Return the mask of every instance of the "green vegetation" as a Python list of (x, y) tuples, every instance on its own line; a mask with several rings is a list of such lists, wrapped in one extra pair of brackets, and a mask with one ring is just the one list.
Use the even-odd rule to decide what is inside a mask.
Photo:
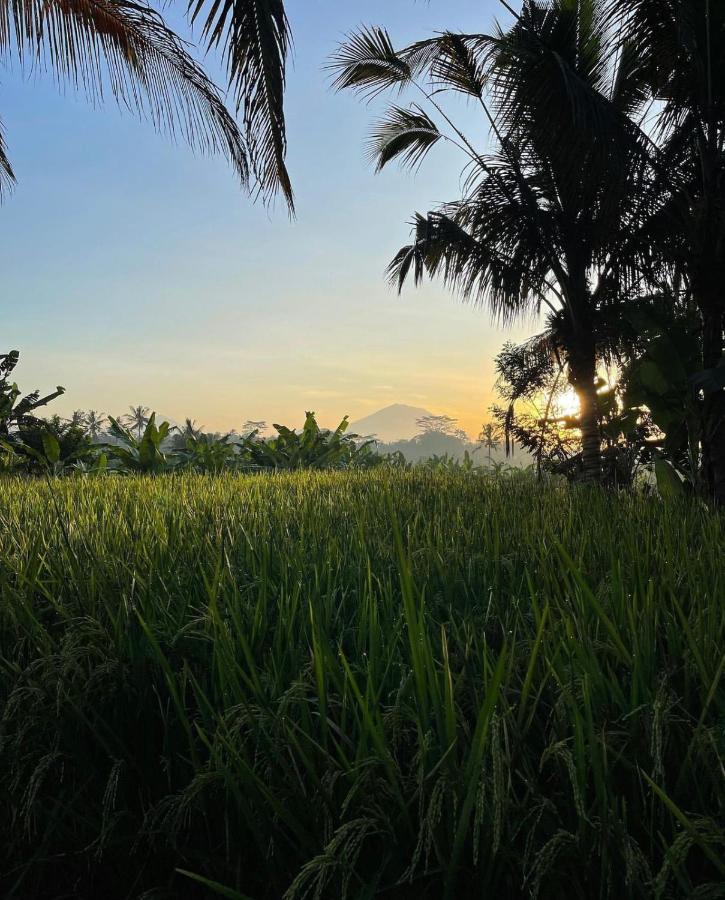
[(0, 644), (2, 896), (22, 898), (214, 896), (262, 898), (419, 897), (723, 897), (725, 830), (723, 647), (725, 639), (725, 520), (694, 503), (536, 481), (532, 475), (474, 478), (464, 474), (383, 469), (371, 472), (56, 479), (0, 480)]

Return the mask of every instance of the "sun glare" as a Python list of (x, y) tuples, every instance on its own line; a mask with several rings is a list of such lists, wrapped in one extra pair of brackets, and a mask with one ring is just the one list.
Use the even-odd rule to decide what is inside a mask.
[(580, 410), (578, 398), (573, 388), (569, 388), (560, 395), (556, 397), (554, 404), (556, 415), (562, 417), (567, 416), (574, 416), (578, 415)]

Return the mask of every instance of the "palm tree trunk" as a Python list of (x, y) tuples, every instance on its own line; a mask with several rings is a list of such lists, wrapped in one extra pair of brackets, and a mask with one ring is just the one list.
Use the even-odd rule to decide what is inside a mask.
[[(717, 506), (725, 507), (725, 389), (705, 391), (703, 411), (703, 425), (702, 442), (704, 479), (709, 494)], [(703, 318), (703, 363), (705, 369), (714, 369), (722, 362), (725, 315), (718, 302), (702, 304)]]
[(598, 404), (595, 381), (596, 375), (596, 355), (593, 344), (590, 348), (569, 354), (569, 379), (578, 397), (580, 408), (580, 428), (581, 432), (583, 469), (582, 482), (600, 483), (602, 474), (601, 439), (599, 427)]

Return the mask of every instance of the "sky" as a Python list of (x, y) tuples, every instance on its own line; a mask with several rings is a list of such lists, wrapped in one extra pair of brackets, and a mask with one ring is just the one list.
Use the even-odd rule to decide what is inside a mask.
[[(295, 44), (286, 103), (290, 150), (288, 160), (296, 195), (297, 217), (291, 221), (281, 203), (269, 209), (245, 196), (222, 157), (195, 156), (186, 146), (172, 144), (112, 101), (95, 109), (70, 89), (60, 92), (50, 76), (25, 75), (11, 66), (0, 72), (0, 112), (19, 185), (0, 209), (0, 241), (4, 294), (1, 347), (22, 352), (16, 378), (23, 391), (64, 386), (67, 394), (47, 409), (67, 416), (73, 409), (94, 409), (116, 415), (139, 403), (178, 421), (190, 416), (212, 431), (239, 428), (248, 418), (299, 425), (305, 410), (315, 410), (321, 423), (334, 426), (346, 413), (354, 420), (392, 403), (405, 403), (456, 417), (469, 433), (476, 434), (494, 398), (494, 357), (506, 339), (520, 340), (536, 331), (533, 320), (505, 330), (494, 324), (485, 310), (464, 305), (439, 283), (406, 288), (401, 297), (385, 282), (385, 265), (408, 239), (412, 214), (460, 196), (461, 156), (439, 145), (415, 175), (392, 166), (377, 176), (365, 156), (365, 138), (385, 101), (365, 105), (350, 94), (334, 94), (324, 65), (344, 34), (362, 23), (386, 25), (397, 45), (443, 30), (485, 31), (504, 10), (496, 0), (287, 0)], [(469, 136), (483, 147), (488, 137), (478, 110), (457, 100), (448, 107)], [(165, 17), (182, 35), (193, 40), (179, 6), (166, 6)], [(204, 65), (219, 83), (224, 79), (217, 59), (207, 55)]]

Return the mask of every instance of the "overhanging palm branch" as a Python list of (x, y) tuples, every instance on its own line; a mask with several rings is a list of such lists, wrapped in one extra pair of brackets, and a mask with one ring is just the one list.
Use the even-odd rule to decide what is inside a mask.
[(259, 191), (267, 200), (280, 190), (290, 210), (294, 210), (293, 192), (285, 161), (287, 145), (284, 112), (284, 95), (286, 75), (286, 63), (291, 44), (291, 36), (283, 0), (189, 0), (188, 9), (192, 22), (201, 21), (203, 35), (209, 47), (221, 48), (226, 61), (230, 84), (235, 97), (237, 110), (242, 112), (245, 135), (251, 163)]
[(4, 138), (2, 123), (0, 121), (0, 202), (7, 192), (12, 186), (15, 180), (15, 176), (7, 154), (7, 150)]
[[(93, 101), (101, 100), (108, 91), (123, 106), (150, 120), (156, 128), (175, 139), (179, 137), (203, 152), (221, 152), (228, 158), (243, 184), (248, 184), (249, 167), (245, 142), (233, 118), (225, 107), (218, 90), (191, 56), (184, 43), (166, 25), (161, 16), (144, 3), (118, 0), (0, 0), (0, 54), (10, 57), (15, 54), (25, 66), (51, 70), (58, 80), (82, 88)], [(0, 169), (4, 170), (6, 183), (11, 171), (4, 149), (0, 145)]]
[[(468, 96), (483, 99), (488, 79), (484, 61), (477, 51), (480, 45), (487, 39), (483, 36), (472, 37), (454, 33), (445, 33), (428, 46), (428, 61), (431, 83), (440, 90), (448, 90), (458, 92)], [(420, 58), (425, 46), (420, 44), (419, 47), (408, 50), (406, 55)]]
[(612, 25), (618, 29), (626, 41), (635, 46), (643, 62), (646, 87), (669, 106), (665, 120), (666, 125), (677, 119), (678, 111), (699, 109), (704, 119), (721, 120), (725, 112), (725, 58), (722, 52), (722, 32), (725, 15), (721, 4), (715, 0), (671, 0), (665, 3), (660, 0), (609, 0), (607, 11)]

